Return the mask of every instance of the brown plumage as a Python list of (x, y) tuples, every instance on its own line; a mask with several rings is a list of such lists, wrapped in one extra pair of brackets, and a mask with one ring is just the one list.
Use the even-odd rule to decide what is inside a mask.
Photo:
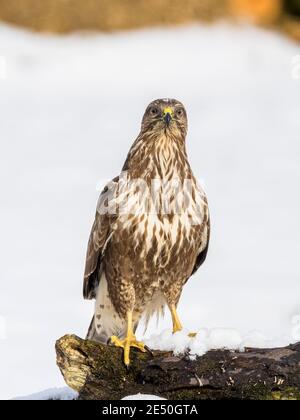
[(124, 361), (128, 365), (130, 345), (143, 349), (143, 345), (135, 340), (134, 331), (143, 314), (147, 319), (155, 312), (160, 313), (166, 305), (171, 309), (174, 333), (181, 328), (176, 309), (184, 284), (205, 260), (208, 248), (210, 227), (209, 214), (206, 196), (194, 177), (187, 158), (185, 142), (187, 131), (187, 118), (185, 109), (181, 103), (172, 99), (155, 100), (148, 106), (144, 115), (140, 133), (129, 152), (121, 174), (105, 187), (100, 196), (88, 246), (83, 289), (84, 297), (88, 299), (96, 298), (95, 314), (89, 329), (88, 338), (98, 341), (106, 342), (112, 335), (114, 344), (124, 347)]

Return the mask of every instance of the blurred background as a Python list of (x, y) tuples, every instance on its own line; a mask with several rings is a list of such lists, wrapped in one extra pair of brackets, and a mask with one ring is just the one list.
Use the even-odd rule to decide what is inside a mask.
[[(101, 186), (119, 173), (129, 149), (139, 131), (141, 118), (148, 103), (156, 98), (174, 97), (186, 104), (189, 120), (187, 149), (194, 172), (205, 186), (209, 199), (212, 222), (212, 236), (209, 256), (204, 266), (188, 283), (184, 290), (179, 309), (183, 323), (188, 330), (236, 329), (244, 345), (276, 346), (300, 340), (300, 269), (299, 264), (300, 234), (300, 142), (300, 0), (84, 0), (0, 0), (0, 367), (0, 398), (10, 398), (64, 384), (55, 363), (54, 341), (66, 332), (85, 336), (93, 310), (93, 303), (82, 300), (82, 278), (87, 242)], [(145, 336), (155, 335), (172, 324), (168, 315), (158, 326), (152, 322)], [(142, 326), (137, 333), (143, 337)]]
[(89, 30), (112, 31), (154, 26), (181, 24), (192, 22), (212, 22), (218, 19), (247, 20), (257, 24), (275, 28), (282, 31), (299, 40), (300, 36), (299, 22), (300, 12), (300, 0), (186, 0), (183, 8), (182, 1), (178, 0), (83, 0), (12, 0), (8, 2), (4, 0), (0, 0), (0, 19), (12, 24), (29, 28), (37, 31), (62, 33), (80, 30)]

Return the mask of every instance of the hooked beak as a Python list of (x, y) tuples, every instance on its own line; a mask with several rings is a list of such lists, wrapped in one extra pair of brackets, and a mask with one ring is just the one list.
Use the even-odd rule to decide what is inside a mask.
[(168, 127), (170, 123), (170, 122), (172, 119), (173, 114), (173, 110), (170, 108), (165, 108), (163, 112), (163, 119), (165, 122)]

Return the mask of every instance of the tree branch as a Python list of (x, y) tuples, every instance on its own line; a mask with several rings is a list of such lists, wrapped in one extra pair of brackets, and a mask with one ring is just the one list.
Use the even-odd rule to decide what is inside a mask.
[(79, 399), (120, 399), (127, 395), (139, 393), (153, 394), (169, 399), (296, 399), (300, 399), (300, 343), (281, 348), (267, 349), (247, 349), (243, 353), (225, 350), (214, 350), (191, 361), (187, 355), (175, 356), (169, 352), (142, 353), (131, 349), (131, 364), (128, 371), (123, 363), (122, 349), (97, 343), (82, 339), (74, 335), (65, 335), (56, 342), (57, 363), (66, 382), (71, 388), (79, 392)]

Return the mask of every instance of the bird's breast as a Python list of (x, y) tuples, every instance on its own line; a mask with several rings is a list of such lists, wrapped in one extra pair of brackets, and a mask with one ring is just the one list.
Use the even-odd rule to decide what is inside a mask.
[[(118, 228), (119, 237), (125, 239), (133, 258), (142, 261), (145, 265), (157, 268), (168, 266), (171, 261), (180, 261), (180, 254), (189, 252), (189, 248), (194, 249), (196, 243), (199, 243), (199, 235), (201, 222), (204, 212), (204, 208), (205, 204), (200, 191), (191, 191), (186, 200), (185, 205), (181, 207), (176, 205), (175, 194), (164, 203), (166, 196), (170, 197), (172, 195), (171, 186), (157, 195), (147, 203), (146, 209), (135, 214), (130, 214), (124, 215), (119, 219)], [(131, 197), (133, 202), (138, 202), (137, 198)]]

